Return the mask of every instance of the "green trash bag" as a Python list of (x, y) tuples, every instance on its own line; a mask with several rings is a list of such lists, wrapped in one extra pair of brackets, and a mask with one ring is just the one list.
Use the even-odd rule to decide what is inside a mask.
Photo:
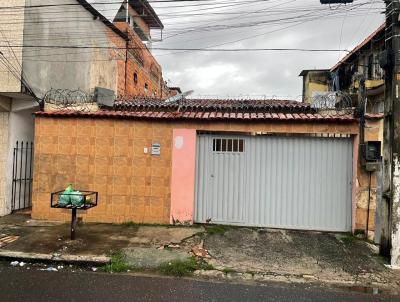
[(84, 203), (84, 197), (82, 193), (78, 191), (73, 191), (69, 194), (73, 194), (71, 195), (70, 196), (71, 204), (74, 206), (82, 206)]
[(69, 196), (73, 191), (72, 185), (70, 184), (65, 190), (63, 193), (64, 194), (59, 194), (59, 196), (58, 205), (62, 207), (66, 207), (67, 205), (71, 204), (71, 196)]

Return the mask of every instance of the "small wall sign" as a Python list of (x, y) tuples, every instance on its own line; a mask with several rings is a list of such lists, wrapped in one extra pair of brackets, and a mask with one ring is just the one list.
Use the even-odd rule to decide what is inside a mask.
[(151, 154), (156, 156), (160, 156), (161, 154), (161, 147), (159, 143), (155, 143), (152, 145), (152, 149)]
[(175, 139), (175, 148), (179, 150), (182, 149), (184, 143), (184, 139), (183, 136), (177, 136)]

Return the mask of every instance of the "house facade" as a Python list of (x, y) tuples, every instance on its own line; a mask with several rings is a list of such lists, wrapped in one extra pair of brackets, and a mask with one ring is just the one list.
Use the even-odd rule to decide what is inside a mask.
[(210, 223), (294, 229), (350, 232), (357, 228), (356, 189), (358, 137), (358, 121), (351, 115), (324, 115), (307, 105), (293, 101), (255, 100), (195, 100), (183, 99), (171, 104), (152, 99), (134, 99), (129, 102), (117, 102), (113, 108), (104, 108), (96, 112), (65, 111), (40, 112), (36, 114), (36, 140), (32, 218), (69, 221), (70, 211), (63, 209), (50, 209), (50, 193), (62, 190), (71, 182), (78, 189), (99, 192), (98, 206), (80, 215), (84, 221), (116, 223), (130, 222), (143, 223)]
[(300, 74), (303, 80), (303, 84), (302, 101), (306, 103), (312, 103), (314, 97), (318, 96), (318, 94), (323, 94), (330, 91), (331, 73), (329, 69), (323, 69), (321, 70), (303, 70)]
[[(104, 9), (105, 2), (77, 0), (7, 0), (0, 3), (0, 16), (7, 20), (15, 20), (15, 22), (3, 22), (0, 26), (1, 43), (0, 90), (0, 215), (7, 215), (10, 211), (25, 207), (25, 203), (15, 202), (15, 198), (30, 201), (32, 174), (32, 144), (35, 138), (33, 113), (39, 110), (48, 92), (55, 88), (60, 93), (80, 91), (90, 99), (101, 89), (108, 92), (112, 101), (117, 97), (136, 96), (156, 97), (162, 99), (168, 98), (171, 92), (165, 83), (160, 66), (152, 55), (149, 48), (152, 30), (162, 30), (163, 25), (147, 1), (112, 1), (113, 10)], [(19, 145), (15, 152), (17, 141)]]

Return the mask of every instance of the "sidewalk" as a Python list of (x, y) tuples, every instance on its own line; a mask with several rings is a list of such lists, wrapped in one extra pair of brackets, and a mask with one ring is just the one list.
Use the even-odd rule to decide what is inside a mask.
[(400, 271), (391, 270), (384, 265), (385, 260), (378, 256), (376, 247), (352, 236), (325, 233), (227, 227), (223, 226), (185, 227), (163, 226), (140, 226), (132, 224), (117, 225), (103, 224), (80, 224), (77, 229), (77, 240), (69, 241), (70, 224), (32, 220), (26, 215), (11, 215), (0, 218), (0, 247), (3, 238), (6, 244), (0, 248), (0, 257), (30, 261), (28, 259), (70, 262), (81, 262), (91, 264), (104, 264), (110, 262), (110, 252), (115, 251), (122, 253), (129, 266), (138, 269), (157, 271), (164, 263), (170, 264), (174, 261), (190, 261), (193, 254), (209, 265), (195, 271), (193, 275), (205, 278), (252, 282), (267, 282), (272, 281), (296, 283), (310, 283), (350, 287), (356, 286), (368, 290), (378, 289), (392, 293), (400, 293)]
[(14, 214), (0, 218), (0, 238), (7, 236), (16, 236), (18, 239), (0, 248), (0, 257), (46, 260), (80, 262), (106, 263), (110, 261), (110, 252), (135, 248), (155, 249), (166, 245), (177, 244), (197, 233), (205, 231), (200, 227), (139, 226), (132, 224), (115, 225), (111, 224), (86, 224), (78, 225), (76, 233), (76, 240), (70, 241), (70, 224), (66, 223), (31, 220), (29, 215)]
[(210, 262), (215, 268), (229, 270), (240, 273), (245, 276), (252, 275), (254, 279), (283, 281), (288, 282), (301, 282), (308, 281), (341, 286), (358, 286), (398, 292), (400, 291), (400, 271), (392, 270), (386, 267), (386, 260), (378, 255), (378, 247), (347, 234), (333, 234), (327, 233), (294, 231), (239, 228), (227, 229), (224, 233), (208, 237), (205, 242), (205, 247), (213, 257)]

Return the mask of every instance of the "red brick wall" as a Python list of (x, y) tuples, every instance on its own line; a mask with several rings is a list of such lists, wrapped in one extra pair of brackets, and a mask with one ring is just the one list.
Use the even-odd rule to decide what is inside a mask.
[[(117, 47), (122, 48), (128, 47), (128, 53), (124, 50), (118, 50), (120, 57), (126, 58), (126, 53), (128, 58), (127, 63), (123, 60), (120, 60), (118, 64), (118, 96), (126, 97), (135, 96), (152, 96), (162, 98), (167, 98), (170, 93), (163, 83), (162, 71), (161, 67), (143, 43), (138, 36), (128, 24), (124, 22), (116, 22), (115, 25), (129, 36), (129, 40), (128, 44), (121, 38), (114, 34), (110, 35), (110, 39)], [(134, 74), (137, 73), (137, 82), (134, 81)], [(146, 92), (145, 85), (147, 84), (147, 90)]]

